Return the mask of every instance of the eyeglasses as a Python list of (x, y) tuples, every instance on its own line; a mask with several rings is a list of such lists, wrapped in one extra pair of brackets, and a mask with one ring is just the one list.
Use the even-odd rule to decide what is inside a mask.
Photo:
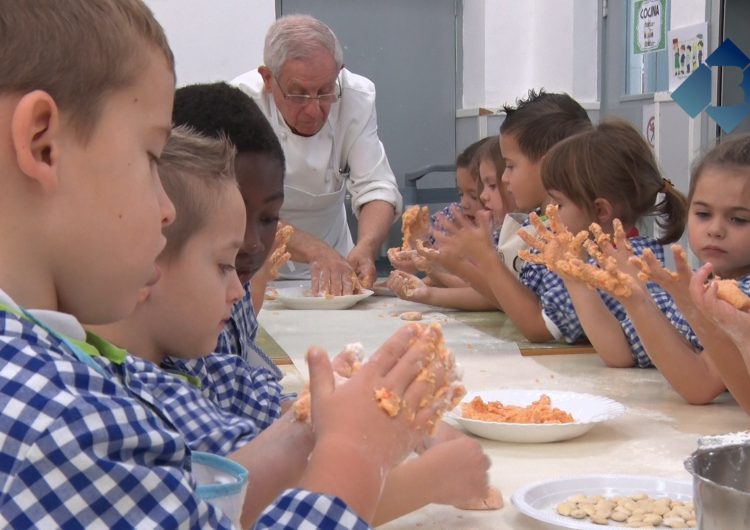
[(307, 105), (313, 101), (317, 101), (319, 105), (328, 105), (336, 103), (342, 98), (342, 90), (338, 78), (336, 80), (336, 91), (332, 93), (319, 94), (316, 96), (305, 94), (287, 94), (282, 87), (277, 78), (274, 78), (285, 100), (294, 105), (302, 107)]

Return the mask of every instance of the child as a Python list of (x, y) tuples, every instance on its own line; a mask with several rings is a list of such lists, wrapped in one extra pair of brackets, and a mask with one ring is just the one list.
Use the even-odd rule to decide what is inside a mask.
[[(229, 518), (198, 496), (191, 470), (191, 455), (182, 437), (116, 373), (120, 355), (85, 334), (79, 322), (105, 323), (120, 319), (133, 310), (141, 287), (155, 284), (160, 274), (154, 263), (165, 242), (161, 229), (174, 219), (174, 209), (160, 184), (155, 165), (169, 133), (174, 83), (173, 57), (160, 26), (140, 0), (69, 0), (63, 3), (4, 0), (0, 15), (0, 147), (1, 209), (10, 221), (0, 228), (0, 301), (0, 411), (1, 482), (0, 519), (6, 527), (166, 527), (231, 528)], [(385, 386), (408, 398), (413, 408), (429, 389), (412, 382), (426, 347), (423, 340), (412, 344), (415, 329), (404, 327), (343, 388), (332, 389), (330, 364), (324, 353), (314, 349), (309, 356), (316, 442), (299, 489), (287, 490), (266, 512), (259, 527), (272, 526), (283, 520), (341, 523), (346, 527), (367, 526), (355, 513), (370, 518), (386, 471), (407, 452), (429, 418), (420, 416), (416, 422), (386, 417), (370, 397), (375, 386)], [(341, 442), (354, 432), (373, 441), (365, 456), (358, 447)]]
[[(432, 229), (437, 228), (438, 220), (441, 215), (450, 218), (452, 209), (459, 209), (472, 221), (476, 212), (484, 208), (480, 199), (481, 187), (478, 171), (478, 165), (474, 163), (476, 152), (482, 144), (490, 139), (484, 138), (466, 147), (457, 157), (455, 162), (456, 168), (456, 185), (460, 202), (450, 204), (441, 211), (431, 216)], [(403, 271), (415, 275), (419, 270), (415, 262), (414, 256), (399, 258), (396, 249), (389, 249), (388, 256), (390, 262), (394, 269)], [(448, 286), (465, 286), (465, 282), (451, 275), (451, 278), (433, 277), (437, 285), (446, 285), (445, 280), (447, 280)], [(435, 242), (433, 235), (429, 234), (425, 241), (429, 246), (433, 246)]]
[[(491, 229), (489, 220), (479, 218), (479, 224), (473, 224), (458, 214), (454, 222), (444, 224), (445, 234), (435, 233), (440, 249), (437, 259), (469, 282), (478, 291), (494, 298), (496, 307), (504, 311), (527, 339), (537, 342), (545, 342), (565, 335), (545, 311), (555, 304), (545, 304), (539, 289), (539, 277), (529, 263), (524, 266), (519, 279), (510, 267), (506, 266), (490, 243), (489, 236)], [(545, 207), (549, 200), (541, 180), (540, 169), (543, 156), (554, 145), (565, 138), (589, 129), (591, 125), (584, 109), (568, 95), (531, 91), (527, 99), (519, 102), (517, 108), (505, 107), (506, 117), (501, 127), (500, 147), (505, 164), (503, 178), (519, 210), (526, 211)], [(574, 341), (583, 338), (578, 334), (564, 337)], [(469, 268), (467, 260), (472, 260), (473, 266)]]
[[(696, 309), (689, 292), (691, 273), (685, 253), (679, 246), (673, 246), (677, 272), (666, 271), (649, 252), (642, 257), (649, 275), (661, 288), (649, 285), (647, 292), (638, 278), (637, 270), (627, 265), (627, 252), (618, 245), (618, 251), (610, 250), (627, 276), (623, 279), (632, 290), (632, 295), (619, 297), (629, 316), (623, 323), (623, 330), (606, 337), (608, 349), (624, 357), (630, 350), (647, 352), (648, 357), (683, 398), (692, 404), (704, 404), (710, 402), (727, 388), (746, 411), (750, 412), (750, 386), (742, 357), (728, 336), (720, 332)], [(707, 153), (692, 172), (689, 194), (688, 235), (690, 247), (700, 261), (710, 263), (713, 271), (723, 278), (737, 279), (743, 292), (750, 292), (750, 246), (750, 232), (747, 228), (750, 199), (748, 180), (750, 164), (750, 138), (746, 135), (726, 140)], [(699, 275), (705, 278), (706, 272), (704, 268)]]
[[(238, 354), (254, 369), (268, 371), (277, 382), (284, 375), (273, 362), (256, 344), (258, 325), (256, 316), (261, 307), (270, 268), (267, 259), (273, 248), (281, 206), (284, 198), (283, 178), (284, 172), (284, 154), (274, 131), (253, 100), (239, 89), (224, 83), (187, 85), (176, 90), (173, 117), (174, 125), (188, 125), (204, 135), (217, 137), (224, 133), (237, 150), (235, 170), (247, 212), (245, 240), (236, 260), (237, 271), (246, 292), (235, 306), (216, 347), (216, 352)], [(268, 377), (269, 373), (257, 372), (259, 377)]]
[[(615, 218), (621, 221), (623, 235), (617, 241), (617, 248), (629, 247), (636, 256), (648, 251), (663, 262), (663, 244), (675, 241), (682, 235), (687, 211), (684, 197), (663, 179), (651, 149), (638, 131), (624, 121), (604, 121), (593, 129), (560, 142), (546, 156), (542, 166), (543, 183), (557, 208), (559, 220), (569, 233), (576, 234), (596, 222), (604, 234), (615, 233)], [(549, 313), (567, 334), (585, 335), (608, 366), (650, 365), (648, 358), (639, 346), (635, 336), (628, 335), (626, 309), (610, 296), (591, 290), (584, 282), (561, 269), (558, 262), (567, 260), (566, 250), (562, 244), (559, 253), (543, 254), (548, 268), (561, 274), (564, 283), (540, 281), (551, 304), (557, 300), (564, 301), (556, 308), (550, 307)], [(638, 220), (647, 215), (654, 215), (664, 234), (659, 240), (634, 234)], [(618, 331), (621, 343), (615, 344), (611, 335)], [(661, 203), (656, 201), (659, 192), (665, 194)], [(573, 259), (578, 259), (580, 253), (573, 249)], [(594, 233), (599, 242), (605, 236)], [(634, 237), (624, 238), (629, 231)]]
[[(501, 179), (505, 167), (500, 152), (498, 136), (487, 138), (477, 149), (471, 165), (472, 172), (477, 175), (482, 185), (482, 190), (480, 196), (482, 209), (477, 211), (474, 216), (463, 215), (470, 223), (477, 218), (482, 217), (498, 230), (493, 233), (498, 234), (500, 224), (508, 212), (516, 208)], [(438, 306), (467, 310), (487, 310), (495, 308), (494, 299), (487, 298), (470, 286), (457, 284), (453, 286), (444, 286), (429, 285), (413, 275), (409, 275), (402, 271), (393, 272), (387, 284), (400, 298)], [(435, 253), (422, 252), (421, 258), (428, 264), (421, 267), (428, 270), (436, 266), (436, 260), (429, 259)], [(457, 210), (452, 209), (444, 219), (448, 222)], [(497, 245), (496, 238), (493, 244)]]

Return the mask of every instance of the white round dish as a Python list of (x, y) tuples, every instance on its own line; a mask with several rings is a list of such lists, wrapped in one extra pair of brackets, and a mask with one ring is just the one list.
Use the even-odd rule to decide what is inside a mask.
[(314, 310), (328, 310), (347, 309), (353, 306), (360, 301), (372, 295), (373, 291), (364, 289), (358, 294), (328, 297), (318, 296), (307, 296), (304, 294), (310, 290), (306, 287), (290, 287), (277, 289), (277, 300), (289, 309)]
[[(557, 505), (572, 496), (580, 494), (588, 496), (594, 495), (613, 496), (645, 493), (652, 497), (667, 497), (681, 501), (692, 501), (692, 482), (666, 479), (653, 476), (613, 475), (592, 475), (564, 478), (540, 482), (527, 486), (515, 491), (511, 498), (513, 504), (520, 512), (539, 521), (565, 528), (584, 530), (600, 530), (607, 527), (584, 520), (579, 520), (557, 514), (555, 509)], [(619, 523), (610, 522), (609, 528), (620, 528)]]
[(460, 405), (450, 413), (450, 417), (454, 418), (464, 429), (478, 436), (498, 441), (522, 443), (544, 443), (565, 440), (577, 437), (585, 433), (597, 424), (614, 418), (624, 413), (625, 407), (620, 403), (603, 396), (565, 391), (547, 390), (537, 390), (506, 389), (489, 391), (469, 392), (464, 399), (463, 403), (471, 401), (474, 397), (479, 396), (485, 401), (499, 401), (506, 405), (527, 406), (544, 394), (550, 397), (552, 406), (571, 414), (575, 421), (571, 423), (557, 424), (527, 424), (494, 422), (463, 418)]

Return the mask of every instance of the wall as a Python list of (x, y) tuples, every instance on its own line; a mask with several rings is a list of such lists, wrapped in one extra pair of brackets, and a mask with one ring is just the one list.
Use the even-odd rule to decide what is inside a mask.
[(145, 0), (164, 28), (176, 58), (177, 86), (194, 83), (230, 80), (240, 74), (256, 67), (262, 63), (263, 41), (267, 27), (275, 20), (275, 3), (269, 0), (222, 0), (218, 3), (204, 0)]
[(566, 92), (582, 102), (598, 101), (597, 80), (598, 5), (596, 0), (528, 0), (521, 2), (514, 0), (465, 0), (463, 4), (463, 37), (464, 59), (462, 108), (486, 107), (492, 109), (513, 101), (533, 87), (543, 87), (548, 90)]

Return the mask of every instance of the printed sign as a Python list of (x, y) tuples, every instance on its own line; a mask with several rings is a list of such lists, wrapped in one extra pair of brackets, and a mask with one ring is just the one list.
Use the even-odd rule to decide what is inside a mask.
[(674, 92), (681, 83), (704, 62), (707, 57), (706, 50), (707, 24), (706, 22), (674, 29), (669, 32), (668, 40), (670, 44), (670, 51), (668, 64), (669, 74), (669, 91)]
[(634, 54), (640, 54), (659, 51), (665, 49), (666, 45), (666, 0), (636, 0), (634, 3), (633, 20), (634, 40)]

